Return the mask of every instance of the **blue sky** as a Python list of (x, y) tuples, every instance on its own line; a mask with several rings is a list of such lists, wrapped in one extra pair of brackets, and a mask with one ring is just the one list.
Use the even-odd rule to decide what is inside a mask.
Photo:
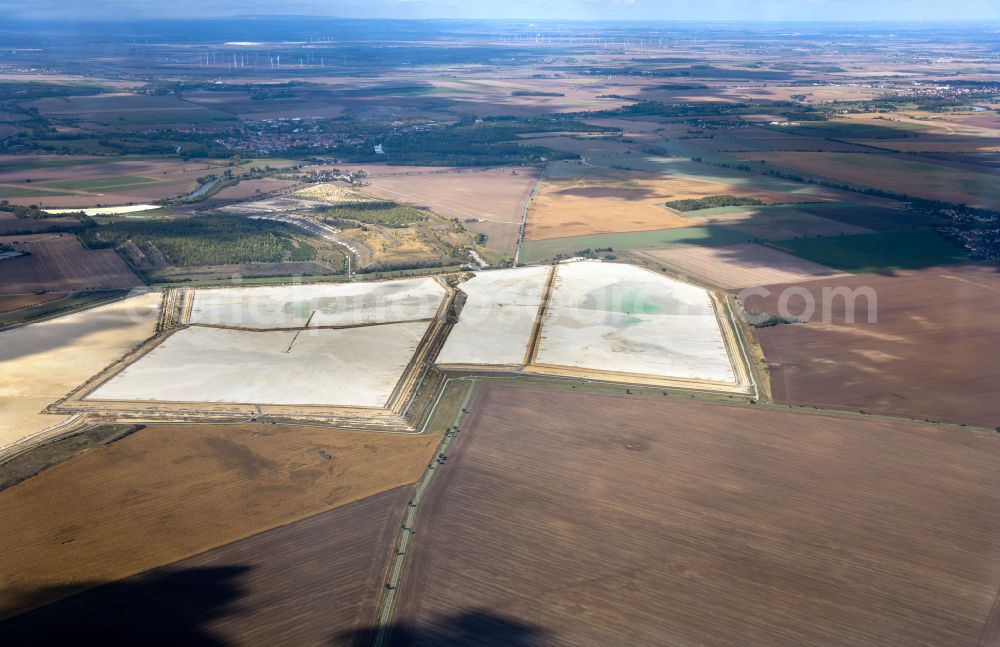
[(918, 20), (1000, 20), (1000, 0), (838, 0), (426, 0), (168, 0), (0, 0), (0, 15), (12, 18), (128, 19), (135, 18), (289, 14), (365, 18), (464, 18), (600, 20), (618, 19), (623, 20), (830, 20), (834, 21), (871, 20), (911, 21)]

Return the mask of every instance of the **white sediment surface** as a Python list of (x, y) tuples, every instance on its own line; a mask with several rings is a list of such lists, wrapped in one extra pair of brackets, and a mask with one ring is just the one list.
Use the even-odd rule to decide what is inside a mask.
[(445, 289), (431, 277), (374, 283), (320, 284), (268, 287), (205, 289), (195, 291), (190, 323), (254, 329), (266, 329), (306, 327), (341, 326), (409, 321), (434, 317), (445, 295)]
[(195, 327), (180, 330), (88, 396), (86, 400), (130, 400), (143, 401), (383, 407), (403, 374), (428, 326), (428, 322), (411, 322), (346, 329), (309, 329), (298, 331), (256, 331)]
[(551, 267), (544, 266), (479, 272), (471, 279), (459, 285), (459, 289), (466, 293), (467, 299), (457, 321), (436, 360), (441, 365), (471, 364), (478, 365), (523, 365), (525, 356)]
[(578, 368), (590, 371), (605, 371), (734, 383), (735, 375), (709, 294), (703, 289), (630, 265), (594, 262), (579, 262), (559, 265), (543, 326), (536, 356), (536, 364)]
[(46, 407), (69, 392), (154, 334), (162, 294), (145, 293), (120, 301), (0, 332), (0, 447), (6, 446), (64, 421), (69, 417), (39, 413)]
[(82, 212), (88, 216), (117, 215), (121, 215), (159, 209), (160, 205), (150, 204), (138, 204), (136, 205), (130, 205), (111, 207), (66, 208), (45, 209), (44, 211), (49, 214), (56, 215)]
[[(387, 282), (196, 290), (190, 327), (178, 331), (88, 395), (86, 400), (384, 408), (421, 342), (447, 291), (431, 278)], [(600, 373), (736, 384), (736, 377), (710, 294), (704, 289), (629, 265), (595, 262), (577, 262), (558, 265), (534, 358), (526, 369), (600, 379)], [(478, 272), (459, 287), (468, 297), (436, 360), (441, 366), (523, 367), (552, 267), (542, 266)]]

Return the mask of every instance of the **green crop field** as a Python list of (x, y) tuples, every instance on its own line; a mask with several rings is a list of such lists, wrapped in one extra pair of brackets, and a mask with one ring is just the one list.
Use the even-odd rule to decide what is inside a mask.
[(815, 176), (860, 187), (868, 187), (896, 193), (990, 209), (1000, 209), (1000, 195), (996, 190), (996, 177), (986, 172), (927, 161), (916, 161), (896, 156), (877, 154), (813, 152), (769, 152), (755, 154), (753, 159), (762, 159), (784, 171)]
[(42, 150), (49, 150), (58, 151), (69, 150), (76, 153), (97, 155), (113, 154), (119, 152), (114, 148), (104, 144), (101, 139), (96, 138), (66, 139), (49, 139), (43, 138), (32, 140)]
[(180, 124), (184, 125), (234, 121), (233, 115), (220, 111), (196, 107), (188, 109), (179, 109), (173, 108), (136, 111), (113, 111), (104, 116), (89, 115), (95, 122), (116, 125), (140, 125), (144, 126), (155, 125)]
[(771, 247), (788, 252), (801, 258), (853, 273), (889, 272), (895, 270), (914, 269), (967, 262), (968, 257), (932, 230), (921, 229), (864, 235), (802, 239), (768, 243)]
[(47, 190), (42, 188), (26, 186), (26, 187), (0, 186), (0, 198), (13, 198), (39, 196), (41, 197), (71, 195), (65, 192)]
[(895, 231), (943, 224), (941, 219), (931, 214), (903, 208), (840, 201), (836, 202), (816, 202), (754, 206), (719, 207), (687, 212), (682, 215), (692, 218), (706, 218), (715, 224), (731, 227), (765, 240), (782, 240), (800, 236), (810, 237), (818, 236), (854, 235), (874, 232)]
[(661, 248), (682, 245), (722, 246), (749, 242), (754, 237), (724, 227), (706, 226), (647, 231), (589, 235), (523, 242), (521, 250), (521, 259), (527, 263), (549, 259), (559, 254), (574, 254), (580, 250), (611, 248), (615, 251), (632, 249)]
[(147, 177), (139, 176), (123, 176), (119, 177), (95, 178), (51, 182), (44, 185), (45, 188), (53, 188), (75, 190), (96, 190), (143, 185), (158, 182)]
[(748, 212), (763, 212), (774, 211), (779, 212), (789, 210), (800, 210), (805, 207), (822, 207), (826, 205), (845, 206), (852, 203), (840, 202), (825, 203), (815, 202), (805, 202), (803, 203), (791, 203), (760, 205), (749, 204), (745, 205), (702, 208), (683, 212), (683, 216), (694, 218), (711, 216), (715, 217), (731, 215), (742, 215)]
[(800, 122), (800, 126), (781, 127), (780, 130), (796, 134), (843, 139), (897, 139), (917, 136), (920, 131), (929, 130), (931, 126), (926, 126), (910, 123), (893, 122), (886, 120), (878, 124), (853, 121), (832, 121)]
[(31, 159), (26, 157), (20, 157), (10, 161), (0, 159), (0, 173), (16, 172), (44, 168), (57, 168), (87, 165), (142, 161), (162, 159), (171, 159), (165, 156), (149, 155), (128, 155), (126, 156), (119, 156), (112, 159), (105, 157), (89, 157), (65, 159)]

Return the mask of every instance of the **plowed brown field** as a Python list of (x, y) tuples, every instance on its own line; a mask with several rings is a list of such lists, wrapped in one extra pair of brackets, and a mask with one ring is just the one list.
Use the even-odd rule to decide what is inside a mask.
[(244, 539), (153, 571), (103, 586), (0, 623), (0, 635), (20, 644), (150, 644), (281, 644), (310, 645), (328, 644), (332, 637), (372, 624), (384, 587), (388, 559), (412, 487), (398, 488)]
[[(816, 280), (799, 285), (814, 297), (818, 312), (810, 323), (764, 328), (757, 333), (769, 362), (773, 396), (778, 402), (801, 403), (995, 427), (1000, 426), (1000, 367), (995, 358), (1000, 356), (1000, 337), (996, 334), (1000, 313), (1000, 272), (990, 266), (960, 266), (901, 272), (891, 276), (867, 275)], [(824, 289), (842, 286), (852, 290), (867, 286), (876, 292), (878, 323), (867, 323), (868, 310), (865, 298), (857, 299), (856, 324), (845, 323), (844, 299), (836, 299), (830, 311), (830, 323), (821, 322)], [(747, 300), (749, 310), (777, 313), (777, 301), (786, 285), (769, 286), (770, 298), (752, 297)], [(788, 298), (788, 309), (794, 316), (805, 312), (802, 296)]]
[(835, 269), (805, 260), (775, 249), (752, 243), (738, 245), (715, 247), (680, 246), (667, 250), (651, 250), (639, 253), (641, 257), (649, 258), (671, 269), (727, 289), (752, 286), (783, 281), (791, 282), (833, 276), (848, 276)]
[(30, 254), (0, 261), (0, 294), (20, 294), (38, 291), (51, 291), (62, 292), (101, 288), (113, 288), (128, 289), (144, 284), (115, 251), (109, 249), (91, 250), (84, 248), (76, 236), (65, 234), (34, 234), (36, 235), (0, 237), (0, 242)]
[(58, 217), (38, 219), (17, 218), (12, 212), (0, 211), (0, 235), (7, 235), (43, 232), (79, 225), (79, 220), (74, 217)]
[(456, 644), (456, 636), (489, 636), (475, 644), (574, 645), (766, 645), (770, 647), (824, 645), (934, 646), (978, 644), (1000, 583), (1000, 435), (923, 425), (666, 398), (599, 395), (579, 391), (479, 384), (449, 459), (426, 493), (399, 598), (400, 645)]

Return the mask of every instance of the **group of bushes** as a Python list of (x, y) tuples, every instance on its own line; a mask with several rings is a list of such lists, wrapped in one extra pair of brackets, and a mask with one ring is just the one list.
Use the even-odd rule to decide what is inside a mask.
[(323, 209), (322, 214), (324, 222), (343, 228), (354, 223), (377, 225), (399, 228), (428, 219), (430, 215), (427, 211), (414, 207), (403, 205), (390, 201), (377, 201), (373, 202), (344, 203)]
[(0, 200), (0, 211), (13, 213), (17, 218), (28, 219), (41, 219), (57, 217), (57, 216), (40, 209), (37, 205), (21, 206), (23, 205), (12, 205), (6, 200)]
[(559, 92), (551, 92), (532, 90), (513, 90), (510, 96), (519, 97), (527, 97), (531, 96), (540, 97), (562, 97), (566, 94)]
[(678, 211), (685, 212), (694, 211), (703, 209), (736, 206), (760, 206), (766, 204), (757, 199), (746, 197), (741, 197), (727, 194), (710, 196), (698, 199), (684, 199), (665, 202), (665, 206)]

